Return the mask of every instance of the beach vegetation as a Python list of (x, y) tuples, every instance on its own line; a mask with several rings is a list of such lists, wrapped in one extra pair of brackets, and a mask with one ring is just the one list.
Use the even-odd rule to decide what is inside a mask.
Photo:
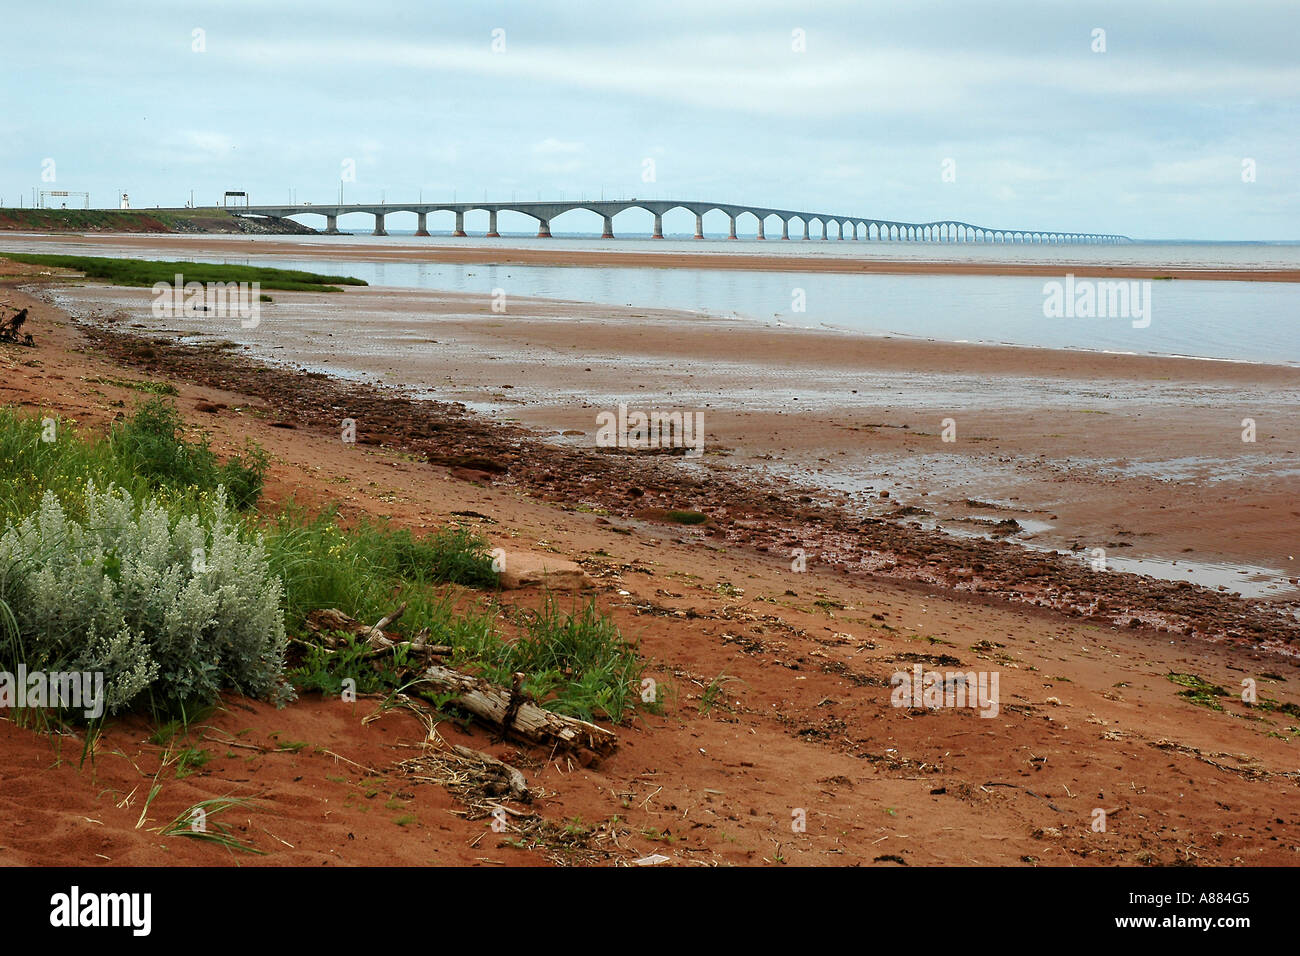
[(1187, 689), (1179, 691), (1179, 696), (1183, 697), (1195, 704), (1219, 711), (1224, 710), (1218, 699), (1230, 696), (1227, 690), (1206, 680), (1198, 675), (1190, 673), (1171, 672), (1166, 675), (1168, 680)]
[(182, 421), (175, 407), (161, 398), (151, 398), (140, 405), (129, 416), (111, 426), (106, 436), (86, 438), (80, 434), (73, 420), (23, 415), (10, 407), (0, 407), (0, 525), (34, 512), (49, 490), (70, 514), (81, 514), (81, 496), (90, 480), (99, 488), (120, 487), (139, 502), (152, 495), (172, 507), (194, 510), (221, 485), (226, 487), (228, 501), (239, 510), (254, 507), (260, 495), (270, 457), (254, 443), (247, 444), (243, 453), (220, 461), (204, 437), (185, 437)]
[(102, 674), (103, 709), (110, 715), (147, 702), (155, 713), (171, 713), (191, 702), (212, 700), (226, 688), (257, 698), (280, 690), (286, 640), (279, 579), (270, 573), (262, 539), (237, 520), (221, 488), (203, 510), (176, 518), (155, 498), (138, 503), (123, 488), (100, 490), (90, 481), (81, 497), (84, 520), (69, 516), (55, 493), (47, 490), (37, 511), (10, 525), (0, 537), (0, 663), (11, 672), (21, 661), (29, 671)]
[(99, 280), (115, 285), (135, 287), (151, 287), (158, 283), (173, 283), (179, 274), (186, 283), (258, 283), (261, 288), (286, 291), (335, 292), (342, 291), (341, 286), (366, 286), (366, 281), (353, 277), (256, 266), (179, 261), (83, 256), (76, 255), (15, 253), (0, 251), (0, 256), (18, 262), (66, 269), (83, 273), (86, 278)]
[(257, 509), (270, 458), (256, 445), (222, 461), (202, 436), (188, 435), (174, 404), (153, 396), (96, 438), (69, 420), (44, 419), (0, 409), (0, 669), (103, 671), (107, 713), (149, 708), (165, 728), (177, 714), (185, 724), (225, 690), (286, 702), (298, 691), (337, 695), (350, 677), (359, 693), (394, 693), (404, 687), (442, 711), (449, 700), (420, 690), (417, 674), (424, 661), (402, 645), (379, 654), (351, 633), (326, 641), (308, 626), (312, 611), (331, 609), (370, 624), (405, 606), (399, 631), (452, 649), (449, 664), (507, 687), (523, 671), (526, 691), (542, 706), (583, 719), (623, 720), (638, 704), (643, 665), (636, 647), (592, 601), (565, 611), (550, 597), (536, 610), (498, 605), (494, 592), (499, 580), (486, 539), (459, 523), (418, 534), (382, 519), (343, 520), (335, 509), (311, 513), (289, 502), (270, 515)]

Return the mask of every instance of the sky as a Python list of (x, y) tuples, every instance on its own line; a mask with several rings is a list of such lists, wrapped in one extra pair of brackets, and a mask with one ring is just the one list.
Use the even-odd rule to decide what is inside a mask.
[[(655, 197), (740, 203), (909, 221), (951, 218), (995, 227), (1100, 232), (1164, 239), (1300, 240), (1300, 3), (1295, 0), (1067, 2), (1063, 0), (873, 0), (798, 2), (699, 0), (439, 3), (416, 0), (220, 0), (6, 4), (5, 68), (0, 74), (0, 201), (31, 204), (32, 189), (90, 191), (93, 206), (113, 206), (123, 190), (134, 208), (215, 203), (225, 189), (246, 189), (253, 203), (307, 202), (374, 201)], [(552, 224), (556, 231), (599, 230), (593, 214), (571, 213)], [(616, 219), (616, 229), (644, 231), (650, 216), (637, 210)], [(693, 217), (681, 212), (665, 219), (669, 230), (690, 231)], [(356, 215), (340, 224), (360, 231), (374, 220)], [(393, 215), (389, 228), (414, 227)]]

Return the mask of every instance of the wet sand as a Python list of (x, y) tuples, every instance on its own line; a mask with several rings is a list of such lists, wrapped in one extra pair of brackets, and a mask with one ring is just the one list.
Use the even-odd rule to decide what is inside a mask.
[[(595, 446), (597, 415), (626, 402), (631, 408), (701, 412), (707, 436), (703, 466), (748, 481), (791, 485), (836, 498), (862, 517), (903, 519), (959, 535), (1002, 536), (1030, 547), (1066, 550), (1089, 562), (1100, 547), (1117, 566), (1241, 591), (1248, 596), (1294, 599), (1300, 488), (1300, 369), (1285, 366), (951, 343), (813, 331), (676, 313), (511, 298), (507, 315), (494, 313), (489, 297), (366, 288), (339, 295), (276, 293), (255, 330), (200, 317), (153, 319), (147, 291), (87, 287), (58, 293), (59, 303), (185, 342), (229, 340), (248, 346), (251, 355), (283, 365), (403, 387), (416, 396), (463, 403), (495, 420), (523, 423), (555, 444), (577, 449)], [(1244, 419), (1255, 421), (1256, 442), (1242, 442)], [(943, 441), (945, 420), (955, 426), (954, 442)], [(1014, 534), (996, 522), (1017, 521)]]

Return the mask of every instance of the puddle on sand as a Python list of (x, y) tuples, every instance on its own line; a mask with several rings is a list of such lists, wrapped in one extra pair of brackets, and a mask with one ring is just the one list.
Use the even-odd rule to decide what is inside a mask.
[(1223, 588), (1244, 598), (1261, 599), (1296, 598), (1300, 590), (1289, 582), (1288, 577), (1276, 570), (1257, 566), (1151, 558), (1114, 557), (1108, 554), (1106, 558), (1106, 567), (1167, 580), (1184, 580), (1213, 589)]
[[(1148, 557), (1118, 557), (1108, 553), (1106, 557), (1106, 567), (1111, 570), (1128, 572), (1162, 580), (1183, 580), (1212, 589), (1223, 589), (1247, 599), (1278, 600), (1294, 601), (1300, 598), (1300, 588), (1290, 583), (1291, 575), (1279, 570), (1260, 566), (1215, 562), (1205, 562)], [(925, 515), (903, 519), (913, 521), (927, 530), (939, 530), (955, 537), (1007, 541), (1035, 551), (1069, 554), (1059, 549), (1025, 539), (1052, 529), (1053, 525), (1047, 522), (1016, 516), (1022, 530), (1014, 534), (1003, 536), (993, 534), (991, 527), (951, 519), (939, 520)], [(1093, 557), (1089, 550), (1075, 555), (1076, 559), (1090, 568)], [(972, 515), (970, 519), (998, 521), (999, 517)]]

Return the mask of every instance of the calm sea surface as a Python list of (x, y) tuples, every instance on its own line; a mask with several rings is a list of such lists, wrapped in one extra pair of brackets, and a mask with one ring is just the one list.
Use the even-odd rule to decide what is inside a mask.
[[(497, 240), (355, 235), (250, 238), (250, 255), (237, 257), (194, 256), (185, 258), (352, 274), (376, 286), (430, 289), (489, 295), (499, 288), (509, 296), (534, 296), (624, 306), (675, 309), (794, 325), (938, 339), (1300, 364), (1300, 283), (1160, 280), (1140, 284), (1145, 316), (1051, 318), (1044, 313), (1046, 278), (1005, 276), (850, 275), (785, 271), (762, 272), (708, 269), (617, 268), (381, 262), (366, 255), (375, 245), (423, 248), (500, 242), (502, 248), (634, 249), (658, 252), (697, 251), (820, 257), (851, 257), (956, 262), (1061, 262), (1060, 283), (1070, 273), (1083, 280), (1090, 265), (1129, 264), (1157, 267), (1300, 268), (1300, 245), (1252, 243), (1137, 243), (1114, 246), (1050, 246), (831, 241), (628, 239), (613, 243), (589, 236), (546, 240), (515, 236)], [(87, 252), (85, 246), (15, 235), (0, 240), (0, 247), (16, 251)], [(287, 240), (305, 245), (302, 256), (256, 255), (259, 243)], [(312, 245), (355, 248), (356, 257), (343, 260), (311, 257)], [(99, 254), (146, 255), (138, 247), (118, 248), (105, 236)], [(158, 252), (158, 258), (178, 258), (174, 252)]]

